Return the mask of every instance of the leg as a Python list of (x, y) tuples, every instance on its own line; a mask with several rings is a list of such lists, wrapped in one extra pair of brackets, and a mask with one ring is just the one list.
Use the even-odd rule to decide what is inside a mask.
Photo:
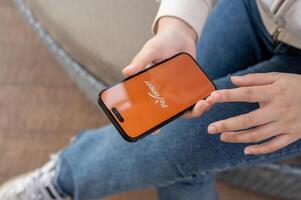
[[(233, 144), (221, 142), (218, 135), (207, 135), (207, 126), (211, 122), (245, 113), (258, 108), (258, 104), (242, 103), (225, 103), (214, 106), (209, 112), (198, 118), (188, 120), (178, 119), (170, 123), (161, 129), (161, 133), (156, 136), (150, 136), (134, 144), (125, 142), (111, 125), (99, 129), (87, 131), (80, 135), (76, 141), (65, 150), (61, 156), (61, 163), (59, 167), (58, 178), (58, 184), (66, 193), (71, 194), (76, 199), (91, 199), (108, 195), (119, 192), (150, 187), (164, 187), (175, 183), (187, 181), (190, 182), (201, 176), (213, 174), (217, 172), (244, 165), (270, 161), (282, 159), (288, 156), (293, 156), (301, 153), (301, 141), (294, 143), (283, 149), (271, 154), (255, 156), (248, 156), (244, 155), (243, 150), (246, 144)], [(283, 55), (277, 55), (270, 60), (234, 74), (239, 75), (248, 73), (278, 71), (296, 73), (301, 73), (300, 58)], [(234, 86), (229, 82), (229, 77), (224, 77), (215, 81), (218, 88), (230, 88)]]
[(187, 199), (192, 200), (196, 200), (201, 198), (203, 200), (216, 200), (217, 198), (217, 194), (213, 175), (207, 174), (209, 175), (204, 175), (196, 177), (196, 176), (189, 180), (181, 181), (177, 182), (177, 183), (158, 188), (158, 195), (160, 200), (185, 200)]
[(269, 34), (266, 32), (257, 9), (256, 6), (251, 6), (243, 0), (232, 0), (234, 1), (221, 0), (208, 18), (203, 32), (197, 46), (197, 59), (201, 66), (212, 79), (216, 79), (246, 68), (246, 67), (251, 66), (268, 59), (272, 56), (268, 47), (266, 47), (265, 40), (265, 36)]

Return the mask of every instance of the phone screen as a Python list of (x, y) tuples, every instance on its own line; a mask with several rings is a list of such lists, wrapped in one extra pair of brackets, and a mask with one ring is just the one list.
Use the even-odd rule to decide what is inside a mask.
[(100, 104), (110, 118), (115, 126), (127, 140), (134, 141), (162, 126), (186, 111), (193, 106), (196, 102), (209, 96), (211, 92), (215, 90), (215, 86), (192, 57), (188, 54), (182, 53), (129, 77), (122, 82), (102, 91), (99, 96), (99, 100)]

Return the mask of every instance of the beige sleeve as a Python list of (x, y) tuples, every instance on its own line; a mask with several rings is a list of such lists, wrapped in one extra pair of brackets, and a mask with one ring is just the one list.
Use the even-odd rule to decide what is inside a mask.
[(212, 8), (212, 0), (161, 0), (161, 4), (159, 10), (155, 19), (153, 23), (152, 29), (155, 34), (156, 32), (159, 19), (164, 16), (171, 16), (176, 17), (182, 20), (188, 24), (194, 29), (198, 36), (198, 37), (201, 35), (204, 25), (209, 14)]

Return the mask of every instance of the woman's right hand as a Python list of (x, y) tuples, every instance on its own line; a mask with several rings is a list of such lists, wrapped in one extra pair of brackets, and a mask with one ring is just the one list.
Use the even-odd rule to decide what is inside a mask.
[[(187, 24), (183, 21), (177, 18), (173, 17), (162, 17), (158, 23), (158, 30), (155, 36), (148, 41), (134, 58), (128, 66), (122, 70), (124, 75), (129, 76), (134, 74), (154, 64), (171, 57), (181, 52), (185, 52), (191, 54), (195, 59), (196, 53), (196, 45), (197, 35), (195, 31)], [(185, 113), (184, 117), (189, 118), (198, 117), (209, 108), (209, 104), (204, 100), (200, 100), (195, 106), (192, 111)]]

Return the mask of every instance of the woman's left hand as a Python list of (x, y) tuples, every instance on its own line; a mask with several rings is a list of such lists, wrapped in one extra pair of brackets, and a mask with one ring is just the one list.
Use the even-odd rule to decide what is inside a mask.
[(216, 90), (205, 100), (211, 104), (222, 102), (258, 102), (261, 107), (251, 112), (227, 119), (216, 122), (209, 125), (208, 130), (209, 134), (221, 133), (221, 140), (225, 142), (240, 143), (248, 143), (259, 142), (268, 139), (268, 141), (260, 144), (255, 144), (248, 146), (244, 149), (245, 154), (263, 154), (273, 152), (285, 147), (301, 138), (301, 75), (284, 73), (261, 73), (253, 74), (237, 77), (231, 77), (232, 83), (240, 87), (234, 89)]

